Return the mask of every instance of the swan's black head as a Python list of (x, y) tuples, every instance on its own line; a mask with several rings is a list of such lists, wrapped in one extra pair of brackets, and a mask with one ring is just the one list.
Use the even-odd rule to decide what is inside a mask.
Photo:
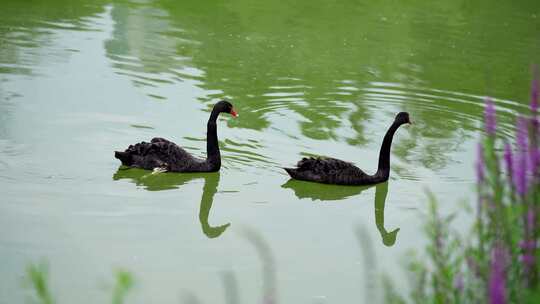
[(410, 124), (413, 122), (411, 122), (409, 117), (409, 113), (405, 112), (402, 112), (398, 113), (395, 119), (395, 122), (401, 125), (402, 124), (406, 124), (406, 123)]
[(214, 109), (214, 110), (218, 111), (218, 113), (224, 112), (226, 113), (230, 113), (233, 117), (237, 117), (238, 115), (236, 111), (234, 109), (232, 104), (226, 100), (222, 100), (215, 104)]

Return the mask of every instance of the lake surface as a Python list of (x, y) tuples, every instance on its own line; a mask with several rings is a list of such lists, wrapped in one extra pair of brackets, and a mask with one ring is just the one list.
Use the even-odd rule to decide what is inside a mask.
[[(393, 279), (399, 292), (406, 292), (409, 284), (401, 267), (410, 250), (423, 247), (422, 218), (427, 204), (426, 189), (436, 194), (444, 214), (463, 209), (462, 200), (474, 201), (474, 164), (477, 139), (482, 131), (483, 97), (493, 95), (498, 110), (500, 135), (511, 139), (515, 115), (527, 110), (531, 64), (540, 62), (540, 3), (536, 1), (476, 1), (377, 3), (370, 1), (296, 1), (285, 3), (242, 1), (27, 1), (3, 0), (0, 12), (0, 288), (0, 303), (23, 303), (31, 293), (25, 286), (25, 270), (30, 263), (48, 261), (51, 289), (59, 303), (109, 303), (115, 269), (131, 271), (137, 281), (128, 303), (260, 303), (271, 298), (280, 303), (325, 303), (376, 302), (384, 291), (377, 278), (384, 273)], [(196, 155), (205, 156), (206, 122), (213, 103), (227, 97), (241, 115), (236, 119), (224, 114), (217, 123), (223, 164), (219, 174), (154, 174), (141, 170), (123, 170), (112, 152), (158, 135), (176, 142)], [(398, 111), (408, 111), (416, 124), (399, 129), (394, 139), (390, 181), (372, 188), (328, 186), (290, 180), (281, 167), (291, 166), (306, 155), (324, 155), (351, 161), (371, 174), (376, 168), (379, 147), (388, 126)], [(470, 217), (463, 211), (454, 228), (465, 231)]]

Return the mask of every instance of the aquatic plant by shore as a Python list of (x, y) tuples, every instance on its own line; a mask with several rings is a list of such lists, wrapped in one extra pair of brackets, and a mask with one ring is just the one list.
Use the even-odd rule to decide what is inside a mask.
[[(464, 239), (460, 238), (458, 233), (450, 229), (454, 215), (441, 217), (434, 197), (430, 195), (429, 213), (425, 231), (430, 239), (425, 251), (428, 262), (418, 257), (413, 258), (409, 265), (409, 269), (414, 279), (411, 293), (408, 299), (416, 303), (534, 303), (540, 299), (538, 242), (539, 236), (538, 218), (540, 210), (540, 128), (538, 108), (539, 83), (536, 74), (532, 82), (530, 106), (530, 116), (518, 116), (516, 124), (516, 137), (514, 145), (498, 136), (495, 104), (489, 96), (485, 101), (484, 124), (484, 133), (478, 145), (477, 160), (475, 164), (477, 191), (474, 225), (471, 235)], [(386, 302), (405, 303), (405, 299), (394, 292), (388, 292)]]
[[(26, 272), (27, 276), (27, 283), (34, 294), (34, 302), (41, 304), (54, 304), (55, 301), (50, 290), (48, 272), (48, 266), (44, 262), (39, 264), (30, 264), (28, 267)], [(112, 293), (111, 304), (123, 304), (128, 293), (132, 288), (134, 284), (134, 279), (130, 272), (123, 270), (115, 270), (115, 283), (113, 288), (112, 286)]]

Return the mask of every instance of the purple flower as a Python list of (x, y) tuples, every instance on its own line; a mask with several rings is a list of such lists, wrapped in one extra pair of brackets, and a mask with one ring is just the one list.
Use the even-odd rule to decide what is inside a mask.
[(527, 121), (524, 117), (520, 116), (517, 120), (517, 125), (516, 142), (518, 149), (523, 150), (521, 151), (527, 150), (528, 140), (528, 130)]
[(513, 180), (517, 193), (523, 196), (527, 193), (528, 187), (527, 171), (527, 166), (529, 162), (527, 153), (528, 149), (528, 135), (527, 120), (523, 117), (519, 117), (517, 124), (517, 136), (516, 142), (518, 150), (516, 156), (513, 169)]
[(540, 150), (532, 144), (529, 150), (529, 163), (528, 161), (529, 166), (529, 170), (532, 176), (536, 176), (538, 172), (540, 165)]
[(521, 241), (519, 244), (520, 248), (521, 248), (525, 250), (530, 249), (534, 249), (536, 246), (536, 241), (534, 240), (530, 240), (528, 241)]
[(526, 249), (524, 250), (530, 249), (534, 249), (536, 246), (536, 241), (533, 237), (536, 215), (533, 206), (529, 206), (529, 209), (527, 213), (525, 227), (525, 236), (529, 236), (529, 240), (522, 241), (520, 244), (521, 248)]
[(536, 241), (535, 232), (536, 211), (534, 206), (529, 206), (528, 211), (526, 215), (524, 226), (524, 235), (525, 239), (519, 243), (522, 250), (520, 258), (523, 265), (524, 271), (527, 281), (529, 285), (533, 282), (533, 278), (536, 272), (535, 266), (536, 262), (536, 256), (535, 256), (537, 245)]
[(477, 160), (476, 164), (477, 182), (481, 184), (484, 180), (485, 163), (484, 158), (484, 154), (483, 147), (481, 143), (478, 143), (477, 150)]
[(490, 273), (489, 282), (489, 290), (488, 292), (490, 304), (502, 304), (506, 303), (506, 272), (507, 254), (505, 249), (501, 244), (496, 244), (491, 253)]
[(534, 132), (536, 132), (537, 135), (540, 130), (540, 121), (539, 121), (537, 116), (533, 112), (533, 117), (531, 119), (531, 125)]
[(509, 143), (506, 143), (504, 147), (504, 158), (506, 169), (510, 177), (512, 175), (513, 169), (513, 157), (511, 147)]
[(535, 256), (532, 254), (529, 253), (531, 252), (525, 251), (521, 257), (521, 260), (523, 264), (524, 264), (527, 272), (528, 273), (535, 263)]
[(486, 105), (484, 114), (485, 120), (485, 130), (488, 135), (491, 136), (495, 135), (496, 129), (496, 116), (494, 104), (491, 98), (490, 97), (486, 97), (485, 102)]
[(522, 261), (525, 266), (525, 268), (527, 271), (531, 269), (532, 265), (534, 265), (535, 261), (535, 258), (534, 253), (537, 245), (535, 240), (531, 239), (532, 240), (522, 241), (519, 243), (520, 247), (523, 251), (521, 258)]

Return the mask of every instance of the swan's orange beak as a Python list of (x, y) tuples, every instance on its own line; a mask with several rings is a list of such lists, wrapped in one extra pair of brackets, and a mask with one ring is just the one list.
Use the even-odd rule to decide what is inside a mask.
[(230, 112), (231, 115), (236, 118), (237, 116), (238, 118), (238, 114), (234, 109), (233, 107)]

